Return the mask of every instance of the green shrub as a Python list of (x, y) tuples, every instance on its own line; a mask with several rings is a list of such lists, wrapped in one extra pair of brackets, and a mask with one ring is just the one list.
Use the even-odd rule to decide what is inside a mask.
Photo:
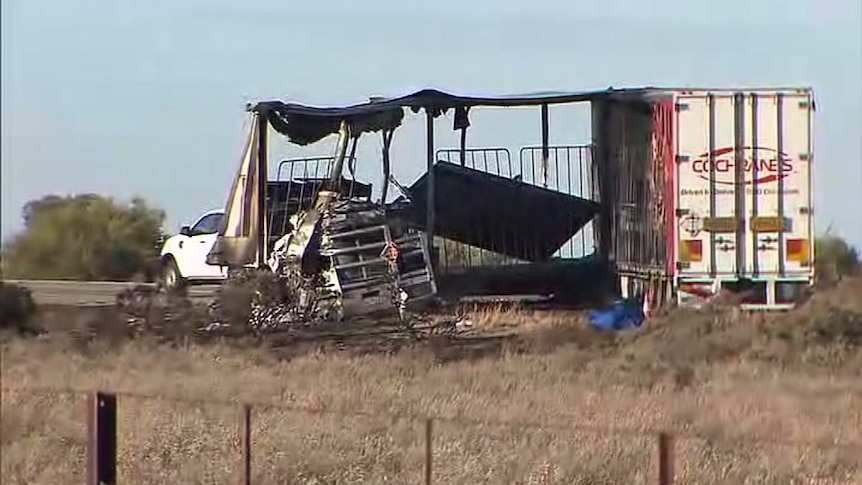
[(825, 317), (814, 321), (807, 333), (807, 340), (820, 345), (835, 344), (842, 344), (857, 347), (862, 345), (862, 313), (852, 311), (844, 309), (832, 308)]
[(23, 208), (24, 230), (7, 242), (3, 250), (3, 273), (6, 278), (30, 279), (127, 280), (150, 272), (158, 256), (157, 243), (160, 237), (164, 213), (151, 207), (141, 199), (135, 199), (125, 206), (109, 198), (93, 194), (84, 194), (64, 197), (50, 196), (27, 203)]
[(858, 251), (841, 238), (836, 236), (826, 235), (816, 240), (815, 247), (815, 270), (819, 281), (827, 283), (839, 280), (845, 276), (856, 274), (859, 270), (860, 266)]
[(35, 331), (34, 320), (36, 312), (36, 306), (30, 292), (27, 288), (21, 286), (0, 281), (0, 330), (13, 330), (27, 333)]

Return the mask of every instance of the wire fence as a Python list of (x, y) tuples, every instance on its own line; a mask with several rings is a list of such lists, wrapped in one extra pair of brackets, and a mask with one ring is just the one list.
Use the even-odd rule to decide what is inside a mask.
[(862, 444), (767, 439), (744, 436), (709, 436), (690, 431), (611, 428), (561, 421), (488, 420), (462, 416), (380, 412), (328, 408), (325, 404), (289, 405), (275, 403), (193, 399), (132, 392), (100, 392), (69, 389), (33, 388), (2, 388), (3, 483), (63, 483), (110, 484), (145, 483), (528, 483), (532, 484), (583, 483), (669, 484), (674, 483), (855, 483), (862, 475)]

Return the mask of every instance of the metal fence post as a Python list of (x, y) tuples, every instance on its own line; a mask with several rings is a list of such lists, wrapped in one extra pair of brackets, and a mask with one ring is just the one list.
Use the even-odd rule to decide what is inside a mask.
[(673, 437), (668, 433), (659, 433), (658, 438), (658, 485), (672, 485), (674, 482), (674, 450)]
[(242, 466), (243, 474), (242, 485), (251, 485), (251, 422), (252, 406), (249, 404), (244, 404), (242, 408)]
[(432, 463), (433, 465), (432, 456), (432, 430), (433, 422), (432, 418), (428, 418), (425, 423), (425, 485), (430, 485), (432, 481)]
[(96, 392), (87, 395), (87, 431), (88, 439), (87, 450), (86, 481), (87, 485), (116, 485), (117, 444), (116, 427), (116, 395), (108, 393)]

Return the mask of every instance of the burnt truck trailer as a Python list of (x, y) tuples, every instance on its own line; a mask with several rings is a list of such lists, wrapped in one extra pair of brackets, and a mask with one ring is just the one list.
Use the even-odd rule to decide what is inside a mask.
[(784, 309), (792, 307), (813, 283), (812, 136), (814, 102), (811, 90), (806, 88), (777, 89), (651, 89), (640, 99), (599, 99), (592, 102), (595, 196), (602, 206), (598, 220), (597, 245), (611, 263), (617, 275), (622, 296), (643, 296), (656, 306), (671, 301), (681, 305), (699, 305), (724, 291), (738, 295), (737, 302), (749, 309)]
[[(457, 280), (501, 292), (582, 295), (593, 287), (625, 297), (643, 298), (653, 305), (703, 303), (725, 289), (742, 296), (741, 304), (749, 308), (790, 308), (812, 283), (811, 134), (813, 99), (809, 89), (684, 89), (638, 88), (581, 92), (475, 97), (430, 90), (348, 106), (321, 108), (276, 100), (248, 106), (251, 119), (245, 153), (226, 204), (226, 216), (207, 262), (230, 267), (269, 266), (298, 288), (299, 300), (315, 302), (344, 316), (363, 314), (373, 307), (390, 311), (435, 300)], [(501, 163), (508, 168), (494, 175), (467, 162), (476, 153), (510, 156), (507, 147), (466, 147), (470, 111), (476, 107), (536, 107), (541, 146), (520, 147), (518, 163)], [(281, 195), (268, 181), (268, 137), (271, 129), (301, 147), (335, 136), (334, 156), (326, 158), (323, 173), (314, 170), (310, 196), (286, 186)], [(592, 140), (578, 145), (549, 145), (550, 106), (589, 102), (592, 116)], [(370, 187), (343, 179), (345, 168), (355, 174), (357, 143), (377, 132), (382, 144), (380, 197), (372, 201)], [(411, 160), (390, 160), (390, 144), (406, 113), (425, 112), (426, 149)], [(496, 268), (471, 266), (457, 276), (441, 263), (441, 239), (495, 254)], [(437, 151), (434, 120), (451, 113), (453, 130), (461, 132), (461, 147)], [(391, 175), (392, 163), (423, 162), (427, 171), (409, 188), (399, 184)], [(594, 253), (559, 256), (576, 235), (587, 238), (584, 228), (589, 222)], [(391, 203), (387, 197), (391, 185), (403, 195)], [(563, 190), (559, 181), (565, 179), (582, 190)], [(574, 167), (587, 165), (587, 177)]]

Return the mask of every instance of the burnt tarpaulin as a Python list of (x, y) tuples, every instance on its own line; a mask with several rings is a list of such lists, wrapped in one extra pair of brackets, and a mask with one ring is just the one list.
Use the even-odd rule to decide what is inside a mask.
[[(525, 261), (539, 261), (548, 259), (595, 216), (600, 205), (590, 200), (450, 163), (439, 161), (434, 166), (435, 235)], [(411, 199), (410, 207), (405, 212), (405, 217), (418, 227), (424, 228), (427, 203), (428, 177), (427, 172), (408, 189)]]
[[(261, 190), (263, 184), (259, 183), (261, 172), (259, 168), (259, 115), (252, 114), (242, 161), (235, 175), (232, 187), (225, 205), (225, 214), (216, 240), (206, 259), (207, 264), (235, 267), (240, 267), (257, 262), (260, 258), (258, 252), (259, 233), (267, 231), (265, 218), (259, 215), (261, 197), (265, 197)], [(263, 228), (259, 222), (263, 220)]]
[(252, 111), (261, 114), (275, 130), (284, 135), (293, 143), (306, 146), (338, 132), (341, 122), (345, 121), (350, 127), (350, 131), (354, 136), (364, 132), (395, 130), (401, 124), (405, 108), (415, 112), (424, 109), (436, 117), (453, 108), (457, 110), (456, 118), (467, 113), (466, 108), (473, 106), (491, 106), (504, 107), (559, 104), (588, 101), (605, 98), (640, 96), (649, 88), (625, 89), (610, 88), (605, 90), (577, 92), (549, 92), (491, 96), (457, 95), (433, 89), (424, 89), (399, 97), (379, 99), (354, 105), (331, 107), (318, 107), (279, 101), (265, 101), (249, 107)]
[(332, 116), (324, 116), (294, 105), (271, 105), (261, 112), (274, 129), (289, 139), (292, 143), (303, 146), (314, 143), (332, 134), (337, 133), (342, 121), (346, 121), (352, 134), (356, 135), (367, 132), (386, 131), (391, 131), (400, 126), (404, 116), (403, 109), (398, 107), (375, 111), (352, 112), (348, 110), (340, 112), (334, 112)]

